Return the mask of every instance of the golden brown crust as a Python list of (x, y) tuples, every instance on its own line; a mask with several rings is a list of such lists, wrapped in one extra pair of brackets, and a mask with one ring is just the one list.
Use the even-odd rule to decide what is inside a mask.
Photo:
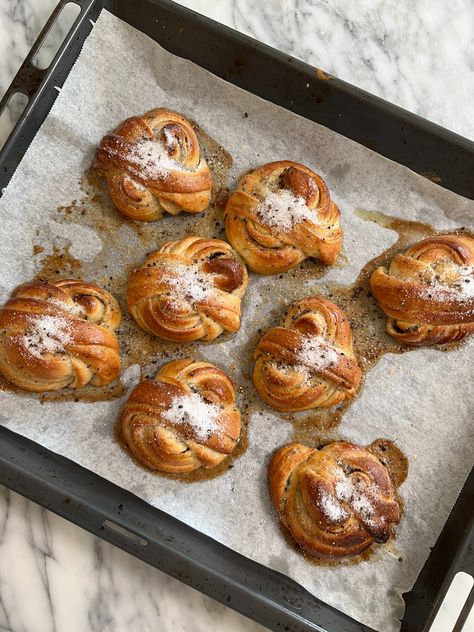
[[(165, 211), (174, 215), (183, 211), (194, 213), (202, 211), (209, 205), (212, 185), (212, 177), (205, 160), (201, 157), (198, 139), (192, 126), (181, 114), (162, 108), (157, 108), (139, 116), (127, 119), (113, 132), (102, 139), (96, 154), (96, 167), (106, 177), (112, 201), (121, 212), (135, 220), (148, 221), (159, 219)], [(155, 152), (161, 149), (168, 160), (158, 168)]]
[[(353, 351), (353, 340), (350, 326), (342, 311), (332, 302), (321, 297), (308, 297), (294, 303), (283, 319), (281, 326), (273, 328), (266, 332), (258, 344), (254, 354), (255, 364), (253, 379), (255, 387), (263, 399), (272, 407), (281, 411), (299, 411), (319, 407), (329, 407), (354, 396), (360, 384), (361, 372)], [(321, 361), (315, 365), (311, 366), (301, 359), (300, 351), (304, 342), (310, 340), (319, 345)]]
[(298, 443), (286, 445), (275, 453), (270, 462), (268, 474), (270, 496), (279, 518), (299, 546), (311, 555), (323, 559), (338, 559), (351, 557), (360, 554), (375, 542), (386, 542), (393, 534), (393, 527), (400, 521), (401, 509), (395, 498), (393, 486), (387, 470), (377, 458), (367, 450), (349, 442), (336, 442), (319, 449), (313, 449)]
[[(174, 473), (190, 472), (200, 467), (213, 468), (224, 460), (234, 449), (239, 439), (240, 431), (240, 413), (236, 407), (234, 386), (229, 377), (222, 371), (212, 364), (184, 359), (166, 363), (153, 380), (145, 380), (133, 389), (123, 409), (118, 422), (118, 432), (121, 440), (139, 462), (149, 469)], [(164, 415), (175, 399), (196, 392), (208, 403), (216, 405), (220, 412), (217, 420), (218, 430), (204, 437), (196, 433), (196, 428), (185, 420), (179, 423), (168, 421)]]
[[(225, 211), (225, 226), (227, 236), (230, 242), (252, 270), (258, 273), (268, 275), (280, 273), (294, 267), (310, 256), (316, 258), (326, 265), (334, 265), (342, 245), (342, 230), (340, 224), (340, 211), (331, 198), (325, 181), (317, 174), (304, 165), (290, 161), (280, 161), (267, 164), (242, 177), (236, 190), (229, 198)], [(288, 190), (298, 197), (303, 198), (309, 210), (314, 210), (315, 222), (306, 220), (295, 224), (292, 229), (286, 232), (263, 223), (258, 213), (259, 204), (265, 200), (269, 194), (279, 190)]]
[(428, 238), (415, 244), (403, 253), (396, 254), (388, 269), (382, 266), (375, 270), (370, 279), (371, 290), (379, 306), (387, 315), (387, 329), (388, 333), (405, 344), (417, 346), (426, 346), (445, 343), (459, 340), (474, 331), (474, 239), (465, 235), (451, 235), (447, 234)]
[[(181, 240), (164, 244), (158, 251), (150, 255), (141, 267), (133, 271), (127, 289), (127, 303), (130, 312), (140, 327), (152, 334), (172, 341), (185, 342), (201, 339), (207, 341), (213, 340), (223, 332), (236, 332), (240, 326), (241, 301), (248, 284), (248, 276), (245, 265), (241, 262), (228, 243), (221, 240), (193, 237), (188, 237)], [(185, 265), (184, 271), (191, 269), (198, 275), (204, 274), (213, 291), (208, 295), (198, 298), (182, 296), (178, 301), (174, 285), (181, 273)]]
[(99, 286), (79, 280), (63, 280), (55, 283), (37, 282), (28, 283), (18, 288), (0, 311), (0, 370), (10, 382), (28, 391), (41, 392), (56, 390), (64, 387), (77, 388), (89, 383), (96, 385), (104, 385), (116, 379), (120, 370), (119, 344), (114, 331), (120, 323), (120, 309), (114, 297)]

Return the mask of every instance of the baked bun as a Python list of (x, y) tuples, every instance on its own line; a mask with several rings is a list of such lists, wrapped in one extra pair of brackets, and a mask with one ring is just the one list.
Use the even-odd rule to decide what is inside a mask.
[(300, 548), (313, 556), (323, 559), (336, 559), (347, 558), (360, 554), (376, 542), (386, 542), (393, 534), (394, 526), (400, 522), (401, 509), (395, 497), (395, 491), (386, 467), (368, 450), (348, 442), (334, 442), (318, 450), (298, 443), (286, 445), (275, 453), (270, 462), (268, 476), (271, 500), (280, 520)]
[(370, 279), (370, 288), (378, 304), (388, 317), (386, 329), (389, 334), (404, 344), (418, 346), (426, 346), (446, 343), (460, 340), (474, 331), (474, 239), (465, 235), (446, 234), (427, 238), (415, 244), (403, 253), (396, 254), (388, 269), (384, 267), (376, 268)]
[(340, 211), (331, 199), (327, 185), (321, 177), (304, 165), (290, 161), (280, 161), (266, 164), (244, 176), (240, 181), (236, 191), (230, 196), (225, 209), (225, 226), (227, 237), (235, 249), (245, 261), (251, 270), (264, 275), (278, 274), (296, 266), (308, 257), (316, 258), (326, 265), (334, 265), (342, 245), (342, 230), (340, 224)]
[(359, 387), (361, 376), (361, 371), (354, 354), (351, 328), (342, 311), (332, 302), (321, 297), (308, 297), (295, 302), (284, 317), (281, 326), (275, 327), (266, 332), (258, 344), (254, 354), (255, 364), (253, 379), (255, 387), (261, 396), (271, 407), (281, 411), (299, 411), (320, 407), (332, 406), (354, 396)]
[(54, 283), (34, 282), (26, 284), (17, 289), (0, 311), (0, 370), (10, 382), (28, 391), (41, 392), (58, 390), (64, 387), (78, 388), (90, 383), (94, 385), (105, 385), (118, 377), (120, 370), (119, 345), (114, 330), (118, 327), (121, 317), (119, 306), (114, 297), (99, 286), (80, 280), (62, 280)]
[(248, 283), (248, 276), (245, 265), (240, 261), (228, 243), (220, 240), (195, 237), (188, 237), (181, 240), (164, 244), (158, 251), (148, 256), (143, 265), (131, 274), (127, 290), (127, 303), (130, 312), (140, 327), (152, 334), (168, 340), (179, 342), (187, 342), (200, 339), (207, 341), (213, 340), (223, 332), (236, 332), (240, 326), (241, 301)]
[(118, 436), (134, 457), (147, 468), (164, 472), (177, 473), (190, 472), (200, 467), (210, 469), (221, 463), (236, 448), (240, 433), (240, 413), (236, 406), (234, 386), (230, 378), (222, 371), (212, 364), (185, 359), (170, 362), (164, 365), (154, 379), (141, 382), (132, 391), (122, 411), (118, 424)]
[(160, 219), (165, 211), (175, 216), (182, 211), (193, 213), (202, 211), (209, 205), (212, 185), (211, 173), (201, 153), (197, 137), (191, 123), (178, 113), (162, 108), (156, 108), (144, 114), (127, 119), (113, 132), (102, 139), (96, 154), (96, 168), (105, 176), (113, 203), (121, 212), (135, 220), (148, 221)]

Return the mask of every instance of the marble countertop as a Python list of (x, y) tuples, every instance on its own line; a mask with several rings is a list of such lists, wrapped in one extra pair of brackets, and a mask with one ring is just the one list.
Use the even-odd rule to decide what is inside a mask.
[[(443, 0), (265, 0), (180, 0), (183, 4), (319, 67), (347, 81), (474, 140), (474, 49), (472, 45), (472, 25), (474, 21), (474, 5), (471, 0), (453, 0), (448, 4)], [(182, 632), (216, 631), (237, 632), (264, 630), (260, 626), (21, 497), (0, 486), (0, 632), (144, 632), (155, 630)], [(0, 97), (4, 93), (53, 8), (57, 0), (0, 0)]]

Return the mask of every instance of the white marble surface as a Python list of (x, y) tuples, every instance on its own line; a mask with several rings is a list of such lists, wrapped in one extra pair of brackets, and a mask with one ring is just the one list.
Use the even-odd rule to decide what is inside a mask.
[[(474, 138), (474, 48), (473, 43), (474, 3), (469, 0), (400, 0), (287, 0), (180, 0), (183, 4), (253, 36), (416, 113), (470, 138)], [(252, 622), (4, 488), (0, 487), (0, 632), (126, 632), (161, 630), (165, 632), (255, 631), (263, 628)], [(55, 4), (56, 0), (0, 0), (0, 96), (5, 91)], [(442, 623), (439, 629), (448, 632), (448, 628)]]
[[(473, 39), (474, 3), (469, 0), (369, 0), (266, 0), (179, 0), (183, 4), (319, 67), (347, 81), (474, 140), (474, 108), (471, 103), (474, 90), (474, 50)], [(56, 4), (56, 0), (0, 0), (0, 95), (6, 89), (44, 22)]]

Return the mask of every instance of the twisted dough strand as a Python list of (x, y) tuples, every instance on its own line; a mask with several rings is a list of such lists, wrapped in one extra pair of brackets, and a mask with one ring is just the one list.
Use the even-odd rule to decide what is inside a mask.
[[(236, 407), (234, 386), (227, 375), (212, 364), (185, 359), (170, 362), (163, 366), (154, 379), (141, 382), (131, 393), (124, 407), (118, 422), (119, 436), (132, 454), (140, 463), (152, 470), (179, 473), (190, 472), (200, 467), (211, 468), (222, 462), (234, 449), (238, 441), (240, 433), (240, 413)], [(185, 420), (181, 423), (170, 423), (165, 414), (175, 399), (196, 392), (207, 402), (219, 407), (218, 429), (204, 438), (196, 433), (195, 428)]]
[(104, 385), (115, 379), (120, 372), (119, 344), (113, 330), (119, 326), (121, 316), (118, 304), (114, 297), (99, 286), (79, 280), (63, 280), (55, 283), (35, 282), (23, 285), (17, 290), (0, 311), (0, 370), (9, 381), (28, 391), (41, 392), (55, 390), (65, 387), (78, 388), (90, 382), (95, 385)]
[[(253, 379), (254, 384), (261, 397), (272, 407), (281, 411), (299, 411), (319, 407), (330, 407), (353, 396), (358, 389), (361, 377), (361, 370), (354, 355), (352, 334), (350, 326), (342, 311), (332, 302), (321, 297), (308, 297), (293, 304), (282, 321), (281, 326), (273, 328), (266, 332), (258, 344), (254, 354), (255, 364)], [(307, 366), (301, 358), (299, 351), (306, 340), (315, 341), (315, 349), (319, 348), (322, 360), (319, 366)], [(333, 358), (329, 363), (325, 361), (326, 352), (328, 358)]]
[(165, 211), (174, 215), (183, 211), (194, 213), (202, 211), (209, 205), (212, 185), (212, 177), (205, 160), (201, 157), (198, 139), (192, 126), (181, 114), (162, 108), (158, 108), (139, 116), (127, 119), (112, 133), (102, 139), (96, 154), (96, 167), (106, 177), (112, 202), (121, 212), (135, 220), (148, 221), (159, 219)]
[(445, 343), (459, 340), (474, 331), (474, 239), (466, 235), (451, 235), (447, 234), (428, 238), (413, 245), (406, 252), (397, 254), (393, 259), (388, 269), (382, 266), (375, 270), (370, 279), (371, 290), (378, 304), (387, 316), (387, 330), (390, 335), (408, 345), (425, 346)]
[[(148, 257), (142, 266), (133, 272), (130, 278), (127, 290), (127, 303), (130, 312), (140, 327), (152, 334), (170, 340), (185, 342), (201, 339), (207, 341), (213, 340), (224, 331), (233, 332), (237, 331), (240, 325), (241, 300), (248, 284), (248, 276), (245, 266), (241, 263), (228, 243), (217, 239), (203, 239), (196, 237), (189, 237), (181, 240), (164, 244), (159, 250)], [(184, 271), (191, 269), (196, 273), (196, 284), (198, 284), (202, 274), (212, 286), (211, 292), (194, 300), (192, 296), (177, 296), (173, 285), (179, 282), (181, 271), (178, 266), (184, 266)]]
[[(278, 274), (296, 266), (308, 257), (313, 257), (328, 265), (334, 265), (342, 244), (342, 230), (340, 224), (340, 211), (331, 199), (327, 185), (321, 177), (304, 165), (290, 161), (280, 161), (266, 164), (243, 177), (239, 183), (237, 190), (230, 196), (225, 211), (225, 228), (229, 241), (253, 271), (264, 275)], [(291, 230), (284, 230), (265, 224), (259, 214), (259, 207), (272, 192), (288, 191), (298, 198), (303, 199), (309, 213), (313, 215), (314, 220), (305, 219), (294, 224)]]
[(348, 442), (336, 442), (319, 449), (313, 449), (298, 443), (293, 443), (283, 447), (275, 453), (270, 463), (268, 473), (270, 496), (279, 518), (299, 546), (312, 555), (324, 559), (336, 559), (360, 554), (375, 542), (386, 542), (393, 534), (393, 527), (400, 521), (401, 510), (394, 496), (394, 490), (387, 470), (376, 457), (365, 449)]

